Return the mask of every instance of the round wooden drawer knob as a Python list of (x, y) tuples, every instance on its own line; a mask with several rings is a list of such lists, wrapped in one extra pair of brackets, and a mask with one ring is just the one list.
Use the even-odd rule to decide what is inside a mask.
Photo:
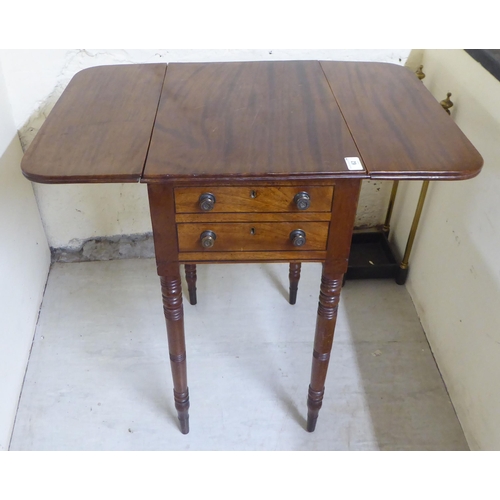
[(296, 194), (294, 198), (294, 202), (296, 206), (299, 210), (307, 210), (310, 206), (310, 197), (308, 193), (306, 192), (300, 192)]
[(212, 231), (208, 230), (201, 233), (200, 238), (201, 244), (203, 248), (209, 248), (213, 247), (216, 239), (216, 234)]
[(290, 233), (290, 239), (292, 242), (294, 246), (298, 247), (303, 246), (306, 242), (306, 233), (302, 230), (295, 230)]
[(211, 193), (203, 193), (199, 198), (199, 206), (202, 211), (211, 211), (214, 207), (216, 200), (215, 196)]

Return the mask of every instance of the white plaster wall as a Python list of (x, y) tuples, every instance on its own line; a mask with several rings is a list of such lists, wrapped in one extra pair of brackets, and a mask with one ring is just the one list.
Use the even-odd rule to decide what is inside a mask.
[(0, 60), (0, 258), (0, 449), (7, 451), (32, 340), (50, 264), (50, 253), (41, 222), (31, 184), (23, 176), (20, 169), (20, 163), (23, 153), (14, 122), (3, 77)]
[[(80, 70), (91, 66), (109, 64), (187, 61), (270, 60), (297, 59), (356, 60), (387, 62), (404, 65), (410, 52), (406, 49), (376, 49), (368, 50), (328, 49), (280, 50), (266, 49), (212, 49), (204, 50), (158, 49), (144, 50), (86, 49), (44, 50), (5, 50), (1, 52), (6, 83), (10, 95), (15, 124), (19, 131), (24, 150), (29, 144), (72, 76)], [(79, 247), (82, 240), (93, 237), (143, 233), (151, 231), (146, 186), (113, 184), (109, 185), (92, 185), (54, 186), (38, 185), (34, 187), (49, 243), (53, 247)], [(386, 210), (389, 186), (386, 182), (366, 182), (363, 187), (357, 221), (357, 226), (372, 226), (382, 222)]]
[[(477, 178), (467, 181), (431, 183), (411, 259), (407, 287), (412, 296), (435, 357), (471, 449), (478, 450), (500, 450), (500, 262), (499, 258), (500, 236), (500, 83), (463, 50), (424, 50), (422, 61), (426, 77), (424, 81), (438, 101), (445, 98), (447, 92), (452, 92), (452, 117), (480, 152), (485, 160), (483, 170)], [(403, 250), (421, 183), (405, 183), (395, 209), (393, 235)]]

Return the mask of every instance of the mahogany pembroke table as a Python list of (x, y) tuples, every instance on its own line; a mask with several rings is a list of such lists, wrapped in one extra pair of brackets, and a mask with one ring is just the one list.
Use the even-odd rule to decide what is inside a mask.
[(483, 161), (478, 152), (419, 80), (408, 68), (386, 63), (314, 61), (184, 63), (102, 66), (83, 70), (73, 77), (24, 156), (21, 169), (29, 180), (44, 183), (147, 183), (157, 264), (166, 321), (175, 401), (182, 433), (189, 433), (188, 396), (180, 265), (185, 264), (191, 303), (196, 303), (196, 263), (281, 262), (290, 264), (290, 302), (294, 304), (301, 262), (323, 262), (308, 398), (307, 431), (313, 431), (321, 408), (343, 277), (346, 271), (360, 187), (363, 179), (412, 180), (462, 180), (478, 175)]

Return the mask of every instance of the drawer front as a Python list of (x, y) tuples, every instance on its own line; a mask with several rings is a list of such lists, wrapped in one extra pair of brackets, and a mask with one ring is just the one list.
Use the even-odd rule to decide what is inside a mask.
[[(207, 223), (181, 224), (177, 225), (179, 252), (226, 252), (231, 251), (235, 252), (256, 251), (309, 251), (326, 250), (329, 222), (257, 222), (255, 223)], [(295, 246), (290, 236), (293, 231), (302, 230), (305, 234), (305, 242), (300, 246)], [(211, 247), (204, 247), (202, 243), (202, 234), (208, 231), (215, 233), (215, 238)], [(296, 238), (297, 233), (293, 233)]]
[[(285, 186), (225, 187), (207, 186), (194, 188), (188, 187), (184, 188), (180, 187), (175, 188), (175, 199), (176, 213), (237, 213), (248, 212), (252, 213), (263, 212), (301, 213), (314, 212), (331, 212), (334, 186)], [(211, 193), (216, 198), (211, 210), (205, 211), (200, 208), (200, 196)], [(299, 209), (294, 199), (301, 192), (308, 193), (310, 206), (304, 210)]]

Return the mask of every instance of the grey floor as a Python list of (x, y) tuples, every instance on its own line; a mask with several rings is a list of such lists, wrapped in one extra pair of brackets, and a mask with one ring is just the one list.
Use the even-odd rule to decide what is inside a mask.
[(296, 306), (288, 305), (288, 265), (198, 265), (198, 305), (190, 306), (184, 293), (190, 398), (190, 434), (179, 433), (174, 406), (159, 282), (153, 259), (56, 264), (51, 270), (12, 437), (10, 450), (464, 450), (469, 449), (406, 289), (389, 280), (347, 282), (343, 290), (323, 405), (315, 433), (305, 432), (306, 401), (321, 265), (304, 263)]

